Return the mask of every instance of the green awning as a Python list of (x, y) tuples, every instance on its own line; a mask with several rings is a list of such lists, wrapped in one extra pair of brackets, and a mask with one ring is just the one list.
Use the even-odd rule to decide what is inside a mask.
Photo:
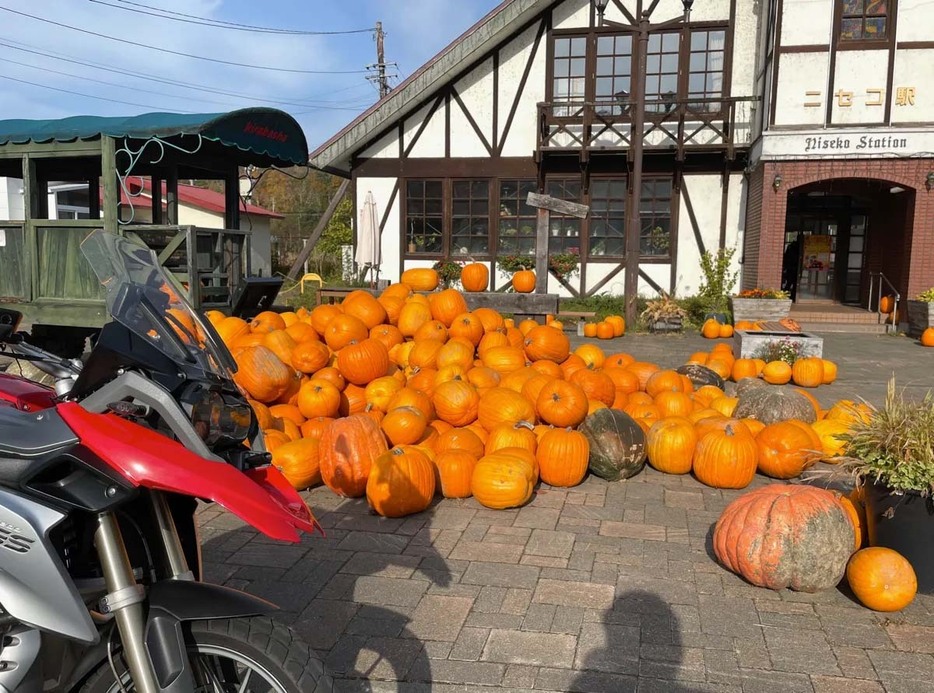
[(76, 116), (57, 120), (0, 120), (0, 146), (11, 144), (70, 142), (78, 140), (96, 140), (103, 136), (144, 140), (154, 137), (167, 140), (187, 135), (199, 135), (206, 140), (216, 142), (244, 153), (238, 163), (264, 165), (306, 165), (308, 160), (307, 143), (302, 129), (293, 117), (282, 111), (266, 108), (249, 108), (226, 113), (198, 114), (151, 113), (127, 117)]

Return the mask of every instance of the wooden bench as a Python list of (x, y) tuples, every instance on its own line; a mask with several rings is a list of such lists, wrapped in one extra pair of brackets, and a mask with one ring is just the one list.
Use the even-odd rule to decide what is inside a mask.
[(380, 295), (378, 291), (372, 289), (357, 287), (322, 287), (317, 290), (317, 305), (340, 303), (352, 292), (360, 290), (366, 291), (376, 296)]

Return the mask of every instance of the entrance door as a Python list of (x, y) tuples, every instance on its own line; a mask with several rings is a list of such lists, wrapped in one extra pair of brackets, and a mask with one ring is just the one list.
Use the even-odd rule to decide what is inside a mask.
[(851, 218), (847, 244), (845, 270), (842, 274), (842, 301), (846, 303), (859, 304), (861, 299), (861, 293), (866, 245), (868, 218), (862, 214), (853, 214)]
[[(839, 215), (833, 211), (815, 212), (789, 213), (786, 221), (785, 246), (787, 250), (797, 238), (798, 243), (796, 301), (831, 301), (835, 299), (834, 274), (836, 250), (841, 226)], [(786, 262), (793, 260), (789, 257)]]

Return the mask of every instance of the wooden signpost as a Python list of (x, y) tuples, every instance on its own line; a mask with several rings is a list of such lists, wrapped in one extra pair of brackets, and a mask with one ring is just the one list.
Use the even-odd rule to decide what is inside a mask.
[(530, 192), (526, 201), (528, 205), (537, 209), (536, 262), (535, 268), (536, 278), (536, 293), (547, 293), (550, 216), (551, 212), (583, 219), (587, 217), (590, 208), (586, 205), (562, 200), (546, 195)]

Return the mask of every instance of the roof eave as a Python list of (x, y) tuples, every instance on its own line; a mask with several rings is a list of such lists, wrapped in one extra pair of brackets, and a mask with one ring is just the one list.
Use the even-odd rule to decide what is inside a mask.
[(550, 5), (553, 0), (506, 0), (415, 72), (398, 87), (310, 154), (310, 166), (350, 178), (353, 154), (373, 139), (391, 122), (407, 115), (421, 106), (426, 96), (458, 75), (501, 42), (504, 34), (513, 32)]

